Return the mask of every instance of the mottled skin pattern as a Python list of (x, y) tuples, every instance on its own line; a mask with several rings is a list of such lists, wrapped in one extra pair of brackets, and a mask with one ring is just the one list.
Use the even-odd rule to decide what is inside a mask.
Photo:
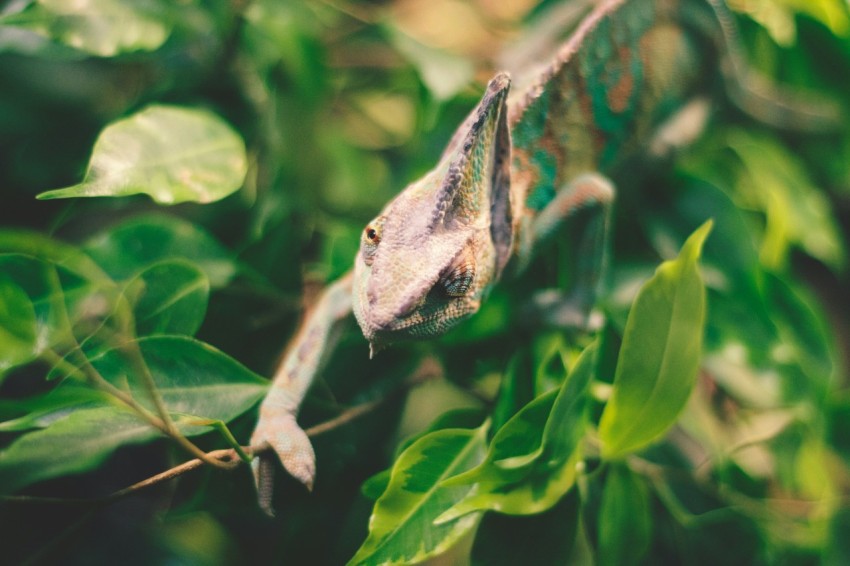
[[(457, 131), (434, 170), (403, 190), (363, 231), (353, 271), (326, 289), (289, 347), (260, 410), (260, 419), (251, 441), (252, 447), (272, 447), (253, 461), (262, 506), (269, 514), (274, 453), (291, 475), (312, 488), (315, 467), (312, 446), (294, 417), (324, 355), (333, 348), (333, 330), (352, 310), (373, 353), (395, 341), (439, 336), (475, 312), (505, 271), (521, 270), (540, 240), (553, 234), (562, 221), (580, 208), (597, 207), (604, 210), (613, 198), (613, 184), (606, 178), (629, 158), (655, 151), (663, 153), (696, 137), (707, 116), (707, 101), (721, 83), (739, 107), (768, 98), (731, 84), (742, 67), (729, 47), (731, 18), (719, 0), (601, 0), (580, 22), (543, 72), (516, 83), (529, 85), (510, 94), (511, 76), (501, 72), (490, 82), (481, 101)], [(765, 121), (772, 117), (763, 105), (756, 103)], [(592, 272), (586, 283), (592, 287), (596, 277)]]

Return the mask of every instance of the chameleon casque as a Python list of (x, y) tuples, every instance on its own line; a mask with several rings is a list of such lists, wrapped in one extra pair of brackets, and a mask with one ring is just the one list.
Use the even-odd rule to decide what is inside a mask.
[(622, 165), (636, 156), (662, 157), (695, 138), (708, 118), (711, 100), (725, 99), (762, 122), (809, 130), (828, 118), (822, 113), (790, 102), (746, 72), (738, 49), (733, 18), (721, 0), (583, 0), (584, 9), (565, 42), (542, 68), (524, 71), (526, 78), (513, 83), (509, 73), (498, 73), (489, 83), (482, 99), (454, 135), (434, 169), (402, 191), (365, 227), (353, 270), (326, 288), (292, 340), (262, 406), (251, 446), (273, 450), (262, 452), (253, 462), (261, 503), (269, 513), (275, 456), (288, 472), (311, 489), (315, 472), (315, 456), (309, 440), (296, 422), (298, 408), (332, 342), (334, 326), (353, 311), (373, 354), (393, 342), (439, 336), (477, 311), (492, 287), (505, 275), (522, 270), (540, 241), (557, 232), (559, 225), (579, 209), (598, 209), (600, 220), (588, 236), (592, 255), (579, 278), (584, 292), (569, 296), (578, 313), (591, 307), (600, 269), (607, 211), (615, 193), (609, 177), (623, 176)]

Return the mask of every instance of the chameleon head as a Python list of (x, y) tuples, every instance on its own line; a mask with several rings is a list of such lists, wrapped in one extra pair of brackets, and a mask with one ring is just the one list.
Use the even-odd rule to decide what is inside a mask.
[(354, 270), (353, 311), (373, 353), (391, 343), (407, 339), (426, 338), (443, 334), (463, 319), (477, 311), (483, 295), (497, 278), (509, 258), (513, 233), (510, 197), (510, 140), (507, 126), (506, 101), (511, 79), (502, 72), (491, 81), (481, 101), (454, 135), (440, 161), (433, 170), (401, 192), (363, 231)]

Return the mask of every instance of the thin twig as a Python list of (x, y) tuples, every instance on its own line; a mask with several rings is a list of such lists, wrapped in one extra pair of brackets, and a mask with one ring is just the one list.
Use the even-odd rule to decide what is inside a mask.
[[(236, 449), (228, 448), (203, 453), (204, 458), (194, 458), (162, 472), (104, 496), (91, 498), (70, 498), (17, 495), (8, 495), (0, 496), (0, 501), (16, 503), (74, 505), (105, 505), (129, 495), (154, 486), (160, 483), (174, 479), (213, 461), (215, 467), (228, 470), (235, 469), (242, 461)], [(341, 427), (370, 412), (413, 387), (435, 377), (441, 375), (441, 368), (435, 360), (427, 357), (415, 371), (396, 389), (384, 397), (351, 407), (332, 419), (309, 428), (305, 430), (306, 435), (312, 438)], [(270, 448), (266, 446), (262, 447), (244, 446), (240, 449), (250, 456), (254, 456)]]

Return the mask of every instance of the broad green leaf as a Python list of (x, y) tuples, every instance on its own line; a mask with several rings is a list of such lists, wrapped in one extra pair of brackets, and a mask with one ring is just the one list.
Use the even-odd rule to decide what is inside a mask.
[(441, 485), (442, 480), (476, 465), (484, 456), (486, 425), (475, 430), (463, 429), (446, 429), (427, 434), (412, 444), (395, 462), (387, 489), (375, 504), (369, 524), (369, 535), (349, 564), (410, 564), (420, 562), (441, 554), (474, 528), (478, 521), (477, 514), (434, 525), (434, 519), (453, 504), (463, 498), (469, 490), (469, 486), (449, 487)]
[(547, 565), (569, 564), (579, 522), (579, 502), (578, 491), (573, 489), (552, 508), (539, 514), (527, 516), (511, 516), (494, 513), (485, 514), (477, 531), (472, 551), (472, 564), (484, 566), (514, 566), (520, 564)]
[(103, 130), (96, 141), (84, 181), (78, 185), (44, 192), (37, 196), (41, 199), (147, 194), (160, 204), (174, 204), (188, 201), (206, 203), (222, 199), (241, 187), (247, 171), (247, 160), (244, 143), (238, 133), (219, 117), (205, 110), (159, 105), (152, 105), (131, 116), (112, 123)]
[(745, 167), (739, 181), (740, 188), (766, 215), (766, 225), (760, 252), (762, 262), (769, 267), (776, 268), (784, 265), (790, 245), (796, 244), (809, 254), (836, 269), (840, 269), (847, 260), (829, 202), (825, 194), (814, 185), (801, 161), (773, 138), (757, 135), (740, 130), (736, 130), (728, 135), (728, 145), (738, 156)]
[(651, 541), (652, 519), (650, 511), (649, 493), (646, 484), (625, 466), (615, 465), (608, 472), (602, 494), (598, 523), (598, 547), (597, 563), (601, 566), (612, 566), (640, 564), (649, 547)]
[[(255, 374), (222, 352), (207, 344), (187, 337), (167, 336), (153, 336), (137, 340), (139, 348), (161, 395), (170, 411), (228, 422), (245, 411), (264, 395), (268, 384), (267, 380)], [(125, 351), (114, 349), (91, 361), (95, 368), (109, 381), (115, 385), (129, 390), (144, 402), (144, 387), (140, 377), (129, 370), (133, 366)]]
[(162, 260), (187, 258), (204, 271), (212, 287), (217, 288), (226, 285), (235, 274), (236, 270), (232, 255), (210, 235), (196, 226), (178, 217), (158, 214), (137, 216), (115, 227), (108, 228), (85, 243), (85, 251), (115, 279), (122, 280), (135, 276), (138, 272)]
[(603, 458), (616, 458), (645, 446), (662, 434), (672, 425), (685, 405), (695, 382), (700, 359), (705, 316), (705, 289), (697, 264), (703, 243), (711, 228), (710, 220), (692, 234), (685, 243), (677, 259), (663, 263), (652, 278), (642, 287), (630, 311), (618, 360), (611, 397), (601, 416), (599, 430)]
[(37, 353), (37, 324), (35, 311), (29, 296), (7, 276), (0, 269), (0, 383), (4, 372), (11, 368), (25, 363), (33, 359)]
[(24, 28), (63, 44), (97, 56), (110, 57), (123, 52), (155, 50), (163, 44), (170, 34), (171, 30), (168, 4), (158, 0), (99, 0), (92, 2), (75, 2), (64, 0), (37, 0), (21, 12), (4, 16), (0, 20), (0, 25), (9, 25)]
[[(580, 442), (586, 427), (590, 384), (595, 371), (597, 345), (593, 344), (584, 350), (561, 388), (543, 395), (528, 405), (504, 425), (493, 441), (485, 461), (478, 467), (443, 482), (447, 486), (475, 484), (476, 488), (437, 519), (438, 523), (454, 520), (473, 511), (490, 510), (513, 515), (525, 515), (538, 513), (550, 508), (574, 485), (576, 474), (576, 466), (581, 457)], [(546, 411), (553, 394), (555, 398), (550, 410)]]
[(134, 310), (137, 335), (166, 334), (178, 334), (193, 335), (200, 326), (203, 321), (206, 310), (209, 291), (209, 283), (205, 273), (193, 264), (183, 260), (167, 260), (148, 267), (128, 284), (128, 291), (136, 296)]
[[(0, 492), (9, 493), (35, 482), (57, 476), (85, 471), (94, 468), (119, 447), (162, 437), (161, 433), (113, 398), (110, 405), (76, 410), (66, 417), (55, 421), (44, 429), (23, 435), (0, 454)], [(228, 422), (248, 410), (262, 398), (266, 391), (268, 382), (223, 353), (204, 343), (185, 337), (151, 337), (138, 340), (137, 344), (166, 407), (177, 417), (188, 414), (212, 421)], [(129, 392), (141, 403), (151, 407), (141, 376), (137, 375), (126, 351), (116, 348), (91, 361), (100, 374), (114, 385)], [(195, 424), (197, 419), (184, 420), (178, 424), (182, 433), (189, 436), (206, 432), (208, 427)]]

